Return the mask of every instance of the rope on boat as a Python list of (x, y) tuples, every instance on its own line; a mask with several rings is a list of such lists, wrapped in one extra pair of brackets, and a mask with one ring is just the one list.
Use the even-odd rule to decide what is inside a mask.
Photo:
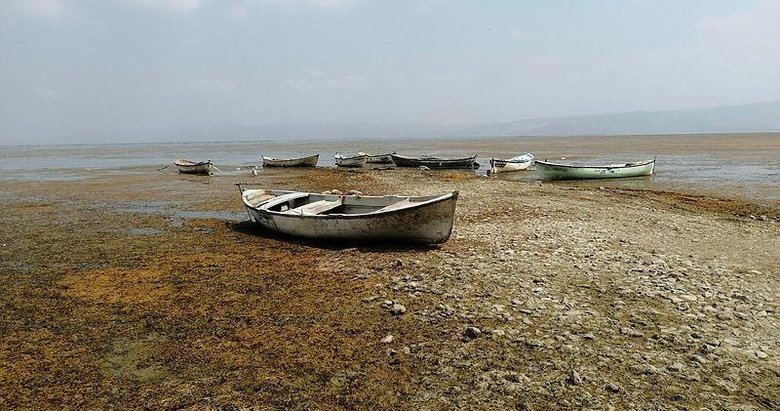
[(156, 170), (158, 171), (158, 172), (166, 169), (170, 167), (171, 165), (172, 164), (168, 164), (168, 165), (162, 168)]

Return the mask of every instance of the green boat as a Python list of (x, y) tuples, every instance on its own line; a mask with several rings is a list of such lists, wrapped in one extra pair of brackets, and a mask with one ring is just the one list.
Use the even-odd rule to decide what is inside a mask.
[(600, 179), (617, 178), (636, 177), (652, 175), (654, 173), (655, 159), (630, 163), (601, 165), (600, 166), (588, 165), (581, 166), (555, 163), (544, 160), (535, 160), (534, 163), (537, 173), (542, 180), (564, 180), (587, 179)]

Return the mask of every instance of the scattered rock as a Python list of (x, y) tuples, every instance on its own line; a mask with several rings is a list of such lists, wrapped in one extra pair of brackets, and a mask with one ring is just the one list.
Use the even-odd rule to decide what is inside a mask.
[(570, 384), (573, 385), (580, 385), (584, 382), (582, 378), (576, 370), (572, 370), (566, 381)]
[(675, 372), (679, 372), (684, 368), (683, 364), (679, 363), (680, 362), (676, 362), (672, 364), (671, 364), (668, 366), (667, 367), (668, 370)]
[(479, 337), (482, 333), (480, 329), (476, 327), (467, 327), (464, 333), (464, 336), (470, 339), (474, 339)]
[(391, 306), (390, 311), (391, 314), (396, 316), (405, 314), (407, 310), (405, 306), (399, 303), (396, 303)]
[(608, 382), (605, 388), (610, 392), (612, 393), (616, 393), (620, 392), (621, 388), (620, 386), (613, 382)]
[(758, 350), (756, 351), (755, 352), (755, 356), (760, 359), (766, 359), (770, 356), (768, 354), (763, 351)]
[(595, 335), (592, 333), (587, 333), (582, 335), (582, 338), (588, 340), (593, 340), (595, 339)]
[(393, 342), (394, 338), (394, 336), (392, 335), (386, 335), (380, 342), (383, 344), (389, 344)]
[(654, 366), (650, 364), (648, 364), (641, 370), (641, 374), (646, 375), (651, 375), (658, 374), (659, 370)]

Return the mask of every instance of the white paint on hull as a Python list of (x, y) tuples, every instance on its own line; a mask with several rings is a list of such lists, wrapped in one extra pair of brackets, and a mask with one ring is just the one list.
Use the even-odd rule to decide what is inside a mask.
[(189, 160), (183, 159), (177, 159), (174, 163), (180, 173), (191, 174), (208, 174), (213, 164), (209, 161), (201, 162), (197, 162)]
[[(452, 230), (455, 206), (458, 194), (454, 192), (439, 196), (417, 197), (391, 196), (344, 196), (304, 193), (276, 190), (254, 190), (248, 189), (243, 191), (242, 198), (252, 221), (279, 233), (303, 238), (378, 241), (382, 240), (427, 243), (442, 243), (448, 240)], [(301, 209), (308, 208), (323, 210), (320, 214), (310, 214)], [(339, 202), (332, 207), (324, 203)]]
[(561, 164), (544, 161), (535, 161), (536, 172), (542, 180), (561, 180), (584, 179), (598, 179), (621, 178), (646, 176), (654, 174), (655, 159), (632, 163), (614, 164), (599, 166), (580, 166)]
[(343, 167), (363, 167), (367, 161), (368, 155), (361, 155), (349, 157), (345, 157), (337, 153), (334, 157), (334, 161), (336, 166)]
[(307, 157), (284, 159), (262, 156), (263, 167), (314, 167), (317, 165), (319, 154), (315, 154)]

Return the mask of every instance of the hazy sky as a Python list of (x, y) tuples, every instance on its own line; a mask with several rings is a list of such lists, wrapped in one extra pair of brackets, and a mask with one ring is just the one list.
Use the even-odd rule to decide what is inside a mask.
[(458, 124), (510, 121), (535, 117), (728, 105), (780, 99), (780, 0), (605, 0), (601, 1), (335, 0), (0, 0), (0, 143), (79, 140), (100, 134), (221, 125), (254, 125), (307, 122), (402, 122), (436, 124)]

